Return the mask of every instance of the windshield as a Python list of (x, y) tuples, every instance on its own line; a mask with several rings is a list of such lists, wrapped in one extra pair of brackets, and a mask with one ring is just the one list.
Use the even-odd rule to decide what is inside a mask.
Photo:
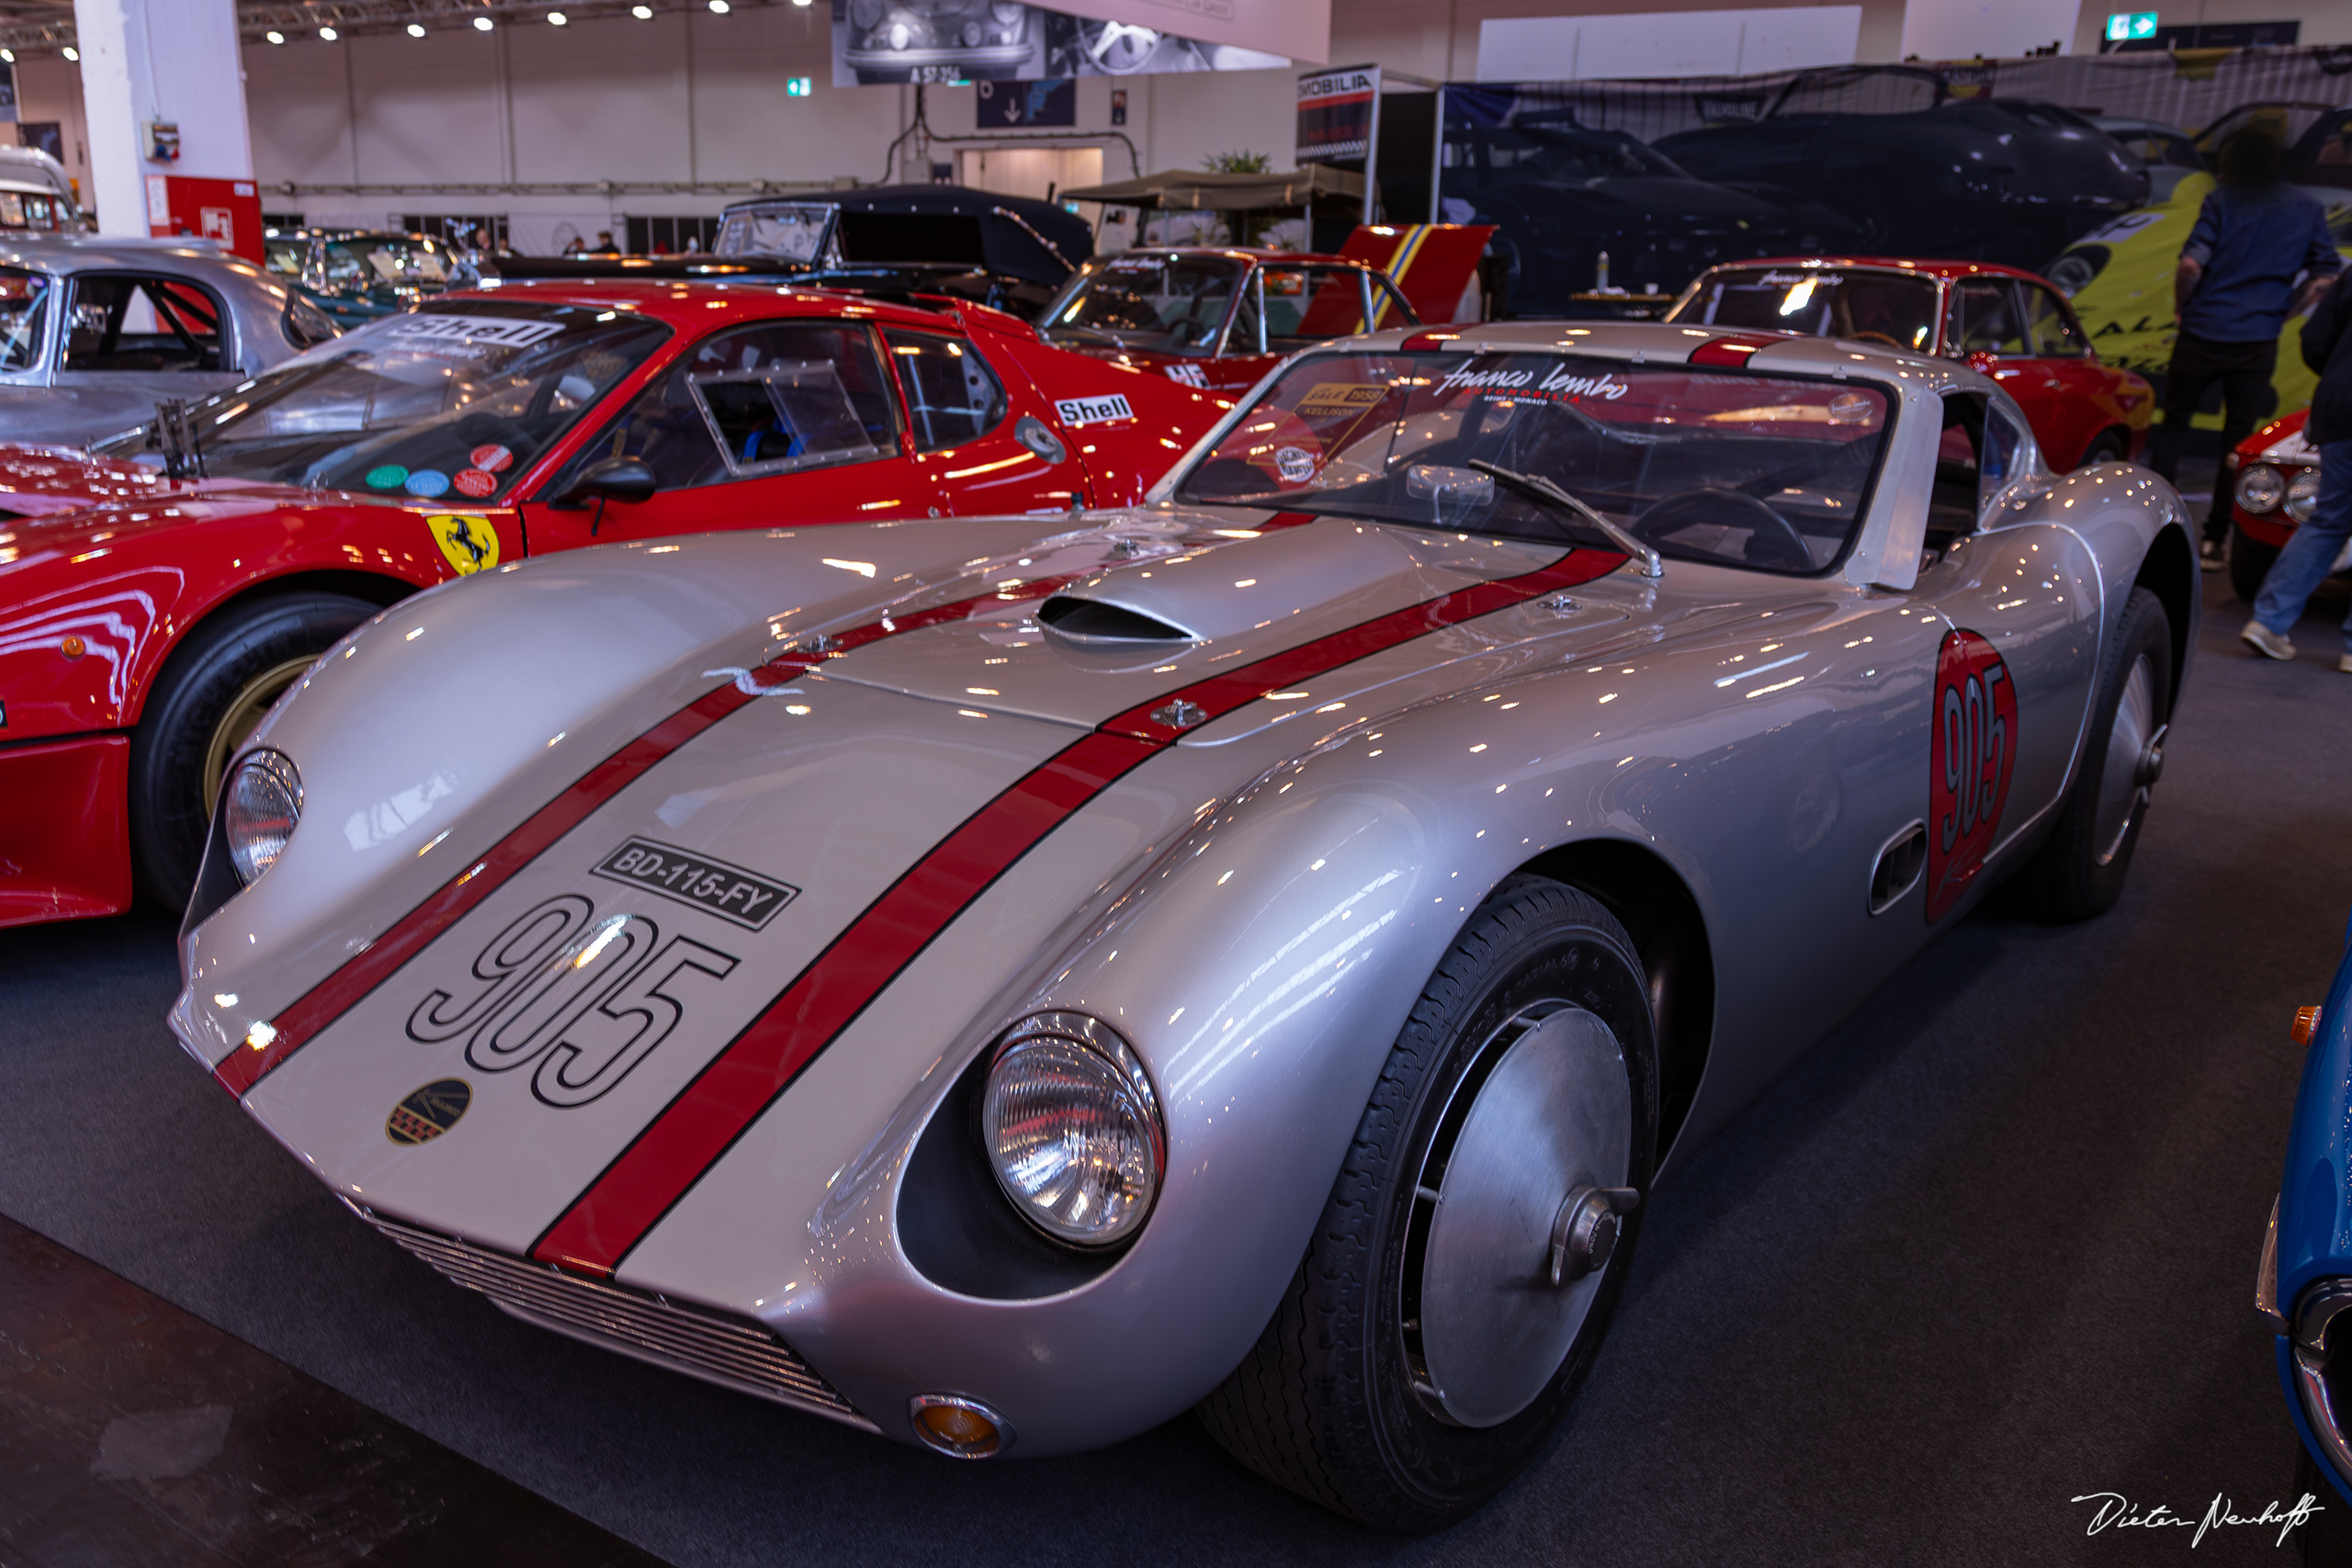
[(1316, 355), (1294, 363), (1178, 482), (1177, 499), (1193, 503), (1253, 505), (1612, 548), (1597, 528), (1523, 495), (1472, 465), (1474, 460), (1551, 480), (1668, 556), (1784, 573), (1815, 573), (1837, 562), (1860, 525), (1890, 423), (1891, 397), (1877, 385), (1621, 362), (1551, 353), (1411, 354), (1392, 351)]
[[(190, 413), (208, 476), (435, 499), (449, 494), (454, 505), (496, 498), (588, 408), (670, 335), (663, 325), (590, 308), (461, 299), (380, 320), (195, 405)], [(164, 458), (149, 425), (96, 447), (107, 455), (160, 465)]]
[(1049, 339), (1111, 344), (1120, 347), (1155, 353), (1200, 355), (1213, 353), (1230, 302), (1249, 272), (1247, 260), (1228, 255), (1130, 252), (1088, 264), (1041, 319)]
[(1932, 279), (1902, 274), (1817, 268), (1719, 269), (1706, 274), (1666, 315), (1664, 320), (1732, 328), (1784, 331), (1863, 341), (1926, 354), (1934, 348), (1937, 287)]
[(1554, 184), (1589, 186), (1604, 179), (1653, 177), (1689, 178), (1680, 167), (1631, 135), (1619, 131), (1601, 131), (1561, 124), (1544, 124), (1525, 116), (1510, 126), (1492, 131), (1486, 163), (1493, 168), (1510, 168), (1519, 177)]
[(834, 208), (831, 203), (803, 202), (776, 202), (727, 210), (712, 250), (718, 256), (763, 256), (814, 263), (823, 243)]
[(375, 235), (332, 241), (323, 245), (323, 265), (328, 288), (340, 292), (363, 292), (374, 288), (439, 288), (448, 281), (445, 257), (432, 241), (398, 235)]

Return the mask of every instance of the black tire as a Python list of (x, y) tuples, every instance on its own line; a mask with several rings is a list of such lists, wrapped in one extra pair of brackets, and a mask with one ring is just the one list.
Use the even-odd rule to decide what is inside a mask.
[(2290, 1508), (2301, 1495), (2311, 1495), (2318, 1511), (2296, 1531), (2302, 1562), (2309, 1568), (2352, 1568), (2352, 1506), (2335, 1487), (2307, 1449), (2298, 1441), (2294, 1492), (2285, 1502)]
[(2126, 439), (2117, 432), (2110, 430), (2100, 434), (2089, 443), (2077, 464), (2077, 468), (2086, 468), (2104, 461), (2119, 461), (2124, 458), (2127, 446)]
[[(1501, 1489), (1544, 1449), (1592, 1365), (1630, 1265), (1642, 1210), (1630, 1212), (1563, 1359), (1520, 1413), (1478, 1427), (1453, 1423), (1417, 1389), (1407, 1296), (1419, 1297), (1415, 1247), (1428, 1246), (1429, 1208), (1417, 1202), (1436, 1139), (1458, 1136), (1501, 1052), (1490, 1046), (1530, 1005), (1562, 998), (1597, 1016), (1615, 1037), (1628, 1079), (1626, 1187), (1646, 1192), (1655, 1159), (1659, 1101), (1655, 1033), (1643, 967), (1623, 927), (1593, 898), (1554, 881), (1526, 876), (1505, 884), (1474, 914), (1433, 976), (1392, 1049), (1303, 1261), (1263, 1335), (1241, 1365), (1197, 1407), (1204, 1425), (1232, 1454), (1268, 1478), (1332, 1509), (1380, 1529), (1418, 1534), (1455, 1522)], [(1458, 1086), (1471, 1090), (1453, 1113)], [(1540, 1364), (1521, 1373), (1541, 1381)]]
[(2233, 520), (2231, 525), (2228, 550), (2228, 573), (2233, 591), (2238, 599), (2251, 606), (2258, 595), (2264, 580), (2278, 558), (2279, 547), (2254, 539)]
[[(2110, 756), (2119, 721), (2136, 671), (2144, 667), (2146, 714), (2132, 723), (2143, 740), (2160, 736), (2169, 718), (2173, 646), (2168, 618), (2159, 599), (2145, 588), (2132, 588), (2101, 671), (2080, 766), (2048, 838), (2027, 870), (2033, 905), (2043, 920), (2067, 924), (2105, 913), (2120, 897), (2144, 820), (2154, 777), (2137, 777), (2145, 746), (2128, 746), (2132, 757)], [(2111, 783), (2120, 797), (2127, 786), (2132, 799), (2117, 828), (2114, 818), (2102, 825), (2100, 807), (2106, 786)], [(2135, 770), (2129, 786), (2115, 773), (2124, 767)]]
[(297, 591), (242, 601), (219, 612), (194, 629), (171, 656), (149, 696), (132, 739), (130, 775), (130, 828), (135, 875), (141, 891), (173, 908), (185, 908), (198, 872), (220, 765), (280, 694), (320, 655), (379, 607), (341, 593)]

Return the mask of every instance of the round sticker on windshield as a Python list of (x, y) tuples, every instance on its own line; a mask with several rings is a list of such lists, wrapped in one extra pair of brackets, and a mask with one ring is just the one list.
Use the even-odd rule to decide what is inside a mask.
[(409, 470), (402, 466), (388, 464), (372, 468), (365, 476), (365, 481), (370, 488), (388, 491), (401, 488), (409, 476)]
[(409, 473), (403, 486), (408, 493), (422, 498), (435, 498), (446, 493), (451, 486), (447, 475), (433, 469), (420, 469)]
[(497, 487), (499, 481), (493, 475), (480, 468), (469, 468), (459, 471), (450, 482), (457, 491), (469, 497), (483, 498), (490, 496)]
[(502, 445), (490, 444), (475, 447), (469, 455), (469, 463), (475, 468), (489, 474), (500, 473), (513, 462), (513, 453)]
[(1305, 449), (1295, 446), (1280, 447), (1274, 455), (1275, 467), (1282, 479), (1290, 483), (1305, 483), (1314, 477), (1317, 465), (1316, 457)]
[(1834, 424), (1850, 424), (1866, 423), (1871, 420), (1874, 408), (1874, 400), (1866, 394), (1850, 390), (1833, 396), (1826, 407), (1827, 422)]

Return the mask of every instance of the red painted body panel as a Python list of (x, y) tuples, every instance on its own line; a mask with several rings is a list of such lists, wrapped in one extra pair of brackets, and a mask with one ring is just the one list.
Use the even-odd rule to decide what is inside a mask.
[[(660, 535), (940, 514), (1055, 511), (1134, 502), (1226, 409), (1218, 399), (1155, 376), (1045, 344), (1027, 323), (986, 309), (921, 310), (840, 295), (767, 288), (594, 281), (510, 284), (499, 297), (630, 310), (677, 327), (676, 334), (524, 471), (506, 503), (478, 505), (306, 491), (224, 479), (175, 481), (148, 468), (57, 449), (0, 448), (0, 702), (6, 704), (6, 742), (133, 728), (158, 671), (186, 633), (232, 599), (268, 586), (327, 586), (388, 601), (458, 576), (427, 520), (457, 513), (497, 536), (493, 564), (553, 550)], [(769, 319), (847, 319), (964, 338), (999, 374), (1011, 408), (995, 431), (956, 448), (917, 454), (909, 436), (895, 457), (662, 493), (640, 505), (608, 504), (594, 535), (594, 512), (550, 508), (538, 492), (628, 401), (711, 333)], [(102, 781), (110, 812), (91, 827), (84, 802), (38, 781), (9, 789), (18, 823), (46, 842), (110, 833), (113, 861), (127, 865), (126, 766), (120, 758)], [(102, 859), (89, 848), (36, 892), (28, 871), (14, 901), (0, 891), (0, 925), (128, 908), (128, 874), (99, 886), (85, 874)], [(1058, 400), (1125, 397), (1135, 417), (1070, 427), (1057, 416)], [(1071, 463), (1050, 467), (1012, 436), (1023, 415), (1040, 420), (1069, 447)]]
[(124, 807), (130, 748), (127, 737), (112, 735), (85, 737), (51, 743), (0, 747), (0, 927), (118, 913), (130, 906), (132, 881)]
[[(2099, 361), (2084, 333), (2085, 354), (2079, 357), (1973, 355), (1971, 363), (1996, 380), (2019, 403), (2052, 468), (2063, 471), (2079, 466), (2101, 434), (2120, 433), (2127, 459), (2136, 460), (2143, 455), (2156, 410), (2151, 385), (2135, 373)], [(2013, 278), (2058, 292), (2047, 278), (2024, 269), (1994, 263), (1866, 256), (1763, 257), (1724, 265), (1724, 270), (1795, 266), (1829, 266), (1848, 270), (1899, 271), (1936, 280), (1939, 286), (1937, 336), (1930, 352), (1945, 354), (1950, 285), (1975, 277), (1996, 276)]]
[[(2245, 466), (2261, 459), (2267, 447), (2301, 433), (2308, 420), (2308, 408), (2273, 421), (2259, 428), (2236, 448), (2237, 465), (2225, 468), (2219, 481), (2233, 485), (2232, 518), (2254, 540), (2276, 547), (2283, 547), (2293, 536), (2298, 524), (2281, 508), (2267, 513), (2253, 513), (2234, 502), (2235, 477)], [(2273, 461), (2289, 482), (2305, 467), (2317, 468), (2317, 461)]]

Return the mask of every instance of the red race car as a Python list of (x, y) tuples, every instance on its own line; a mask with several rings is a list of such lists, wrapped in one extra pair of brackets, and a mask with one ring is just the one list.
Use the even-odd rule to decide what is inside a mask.
[(1339, 255), (1216, 247), (1142, 247), (1089, 261), (1037, 319), (1046, 339), (1058, 345), (1163, 375), (1180, 384), (1237, 398), (1290, 353), (1332, 338), (1398, 326), (1452, 321), (1462, 308), (1491, 226), (1412, 225), (1359, 227)]
[(2065, 470), (2106, 458), (2137, 459), (2143, 448), (2155, 407), (2153, 390), (2143, 377), (2100, 362), (2066, 300), (2048, 280), (2020, 269), (1985, 263), (1862, 258), (1770, 258), (1714, 267), (1701, 275), (1668, 311), (1663, 320), (1711, 326), (1792, 332), (1838, 337), (1962, 359), (1990, 376), (2018, 402), (2052, 468)]
[[(2269, 569), (2298, 526), (2312, 516), (2319, 496), (2321, 455), (2303, 436), (2309, 412), (2305, 408), (2260, 427), (2223, 460), (2232, 488), (2232, 533), (2227, 558), (2232, 588), (2240, 599), (2252, 604)], [(2347, 546), (2332, 567), (2339, 574), (2352, 569), (2352, 546)]]
[[(224, 762), (280, 694), (347, 631), (406, 594), (529, 554), (712, 529), (1128, 505), (1222, 413), (1217, 400), (1159, 378), (1054, 348), (1017, 319), (971, 306), (929, 310), (767, 284), (530, 283), (449, 296), (372, 324), (87, 452), (0, 446), (0, 926), (123, 911), (138, 886), (175, 905), (187, 900)], [(494, 705), (499, 682), (531, 672), (483, 670), (480, 686), (448, 700)], [(378, 808), (398, 817), (410, 796), (395, 791)]]

